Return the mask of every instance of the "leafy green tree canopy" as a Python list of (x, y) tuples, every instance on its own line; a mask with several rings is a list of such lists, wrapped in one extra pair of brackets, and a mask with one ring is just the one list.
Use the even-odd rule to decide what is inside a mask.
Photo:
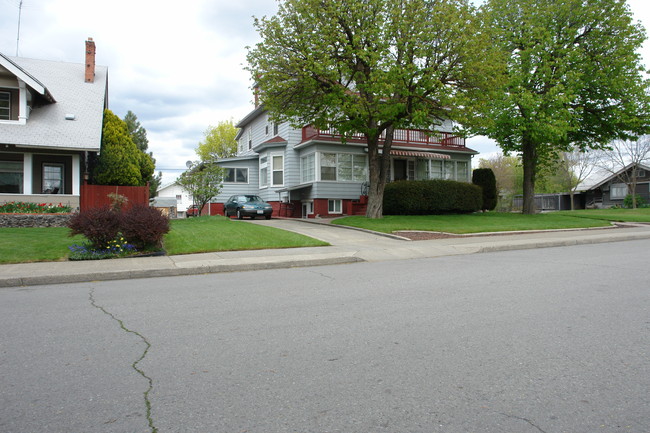
[(491, 45), (476, 19), (475, 10), (466, 0), (345, 0), (326, 2), (319, 0), (285, 0), (280, 2), (278, 13), (272, 17), (254, 20), (262, 41), (248, 52), (248, 69), (259, 87), (261, 102), (276, 120), (289, 121), (298, 128), (310, 123), (321, 128), (332, 127), (345, 135), (364, 134), (368, 144), (370, 183), (367, 217), (377, 218), (382, 216), (382, 197), (388, 173), (393, 134), (396, 128), (430, 128), (442, 119), (461, 117), (461, 107), (469, 108), (487, 95), (488, 84), (498, 75), (491, 68), (491, 56), (485, 54)]
[(549, 160), (556, 160), (560, 152), (569, 151), (575, 146), (581, 149), (606, 147), (612, 139), (631, 137), (644, 132), (649, 126), (650, 102), (648, 94), (648, 81), (644, 78), (638, 50), (645, 39), (645, 32), (640, 24), (632, 22), (632, 15), (624, 0), (488, 0), (482, 10), (486, 28), (491, 28), (493, 44), (502, 50), (506, 61), (507, 81), (495, 98), (484, 105), (482, 118), (488, 122), (476, 131), (496, 140), (505, 152), (521, 152), (524, 172), (524, 213), (534, 213), (534, 191), (538, 166)]
[(202, 161), (212, 161), (218, 159), (234, 156), (237, 152), (237, 142), (235, 139), (239, 129), (235, 127), (233, 120), (219, 121), (216, 126), (209, 126), (204, 133), (204, 139), (199, 144), (196, 150), (197, 154)]
[(103, 185), (144, 186), (143, 175), (149, 170), (153, 171), (153, 164), (146, 154), (139, 151), (129, 135), (125, 122), (109, 110), (105, 109), (101, 148), (94, 176), (95, 183)]
[(190, 168), (181, 174), (175, 182), (188, 192), (193, 198), (194, 203), (198, 205), (201, 210), (214, 197), (218, 195), (223, 186), (222, 182), (224, 173), (224, 169), (213, 163), (197, 162), (193, 162)]

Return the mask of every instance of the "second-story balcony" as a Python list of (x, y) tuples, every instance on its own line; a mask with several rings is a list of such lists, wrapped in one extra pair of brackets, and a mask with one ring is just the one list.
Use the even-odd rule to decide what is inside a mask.
[[(394, 131), (393, 144), (399, 146), (411, 146), (422, 147), (431, 146), (455, 149), (466, 149), (465, 138), (451, 133), (438, 131), (431, 131), (415, 129), (398, 129)], [(333, 128), (327, 129), (318, 129), (310, 125), (302, 128), (302, 142), (313, 140), (334, 141), (341, 142), (343, 135)], [(356, 133), (346, 138), (346, 142), (351, 143), (366, 143), (365, 135)], [(385, 132), (380, 138), (380, 146), (385, 138)]]

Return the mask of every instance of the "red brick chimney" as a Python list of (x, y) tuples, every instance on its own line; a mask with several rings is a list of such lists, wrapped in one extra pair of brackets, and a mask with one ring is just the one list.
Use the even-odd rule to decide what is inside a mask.
[(93, 39), (89, 37), (85, 43), (86, 47), (85, 64), (85, 82), (90, 83), (94, 82), (95, 70), (95, 56), (96, 48)]

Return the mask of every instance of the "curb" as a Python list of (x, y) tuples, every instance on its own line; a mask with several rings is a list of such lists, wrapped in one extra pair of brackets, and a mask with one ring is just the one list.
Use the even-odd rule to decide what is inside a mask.
[(357, 263), (366, 261), (361, 258), (353, 256), (340, 256), (338, 257), (282, 260), (273, 262), (205, 265), (190, 267), (158, 268), (143, 270), (135, 270), (92, 272), (84, 274), (75, 274), (48, 276), (33, 276), (0, 278), (0, 288), (43, 285), (76, 283), (96, 281), (104, 281), (130, 279), (165, 277), (249, 271), (293, 268)]

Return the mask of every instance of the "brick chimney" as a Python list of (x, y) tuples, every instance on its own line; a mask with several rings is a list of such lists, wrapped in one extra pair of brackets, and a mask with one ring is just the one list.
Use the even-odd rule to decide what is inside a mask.
[(95, 74), (95, 56), (96, 48), (93, 39), (89, 37), (85, 43), (86, 47), (85, 62), (85, 83), (93, 83)]

